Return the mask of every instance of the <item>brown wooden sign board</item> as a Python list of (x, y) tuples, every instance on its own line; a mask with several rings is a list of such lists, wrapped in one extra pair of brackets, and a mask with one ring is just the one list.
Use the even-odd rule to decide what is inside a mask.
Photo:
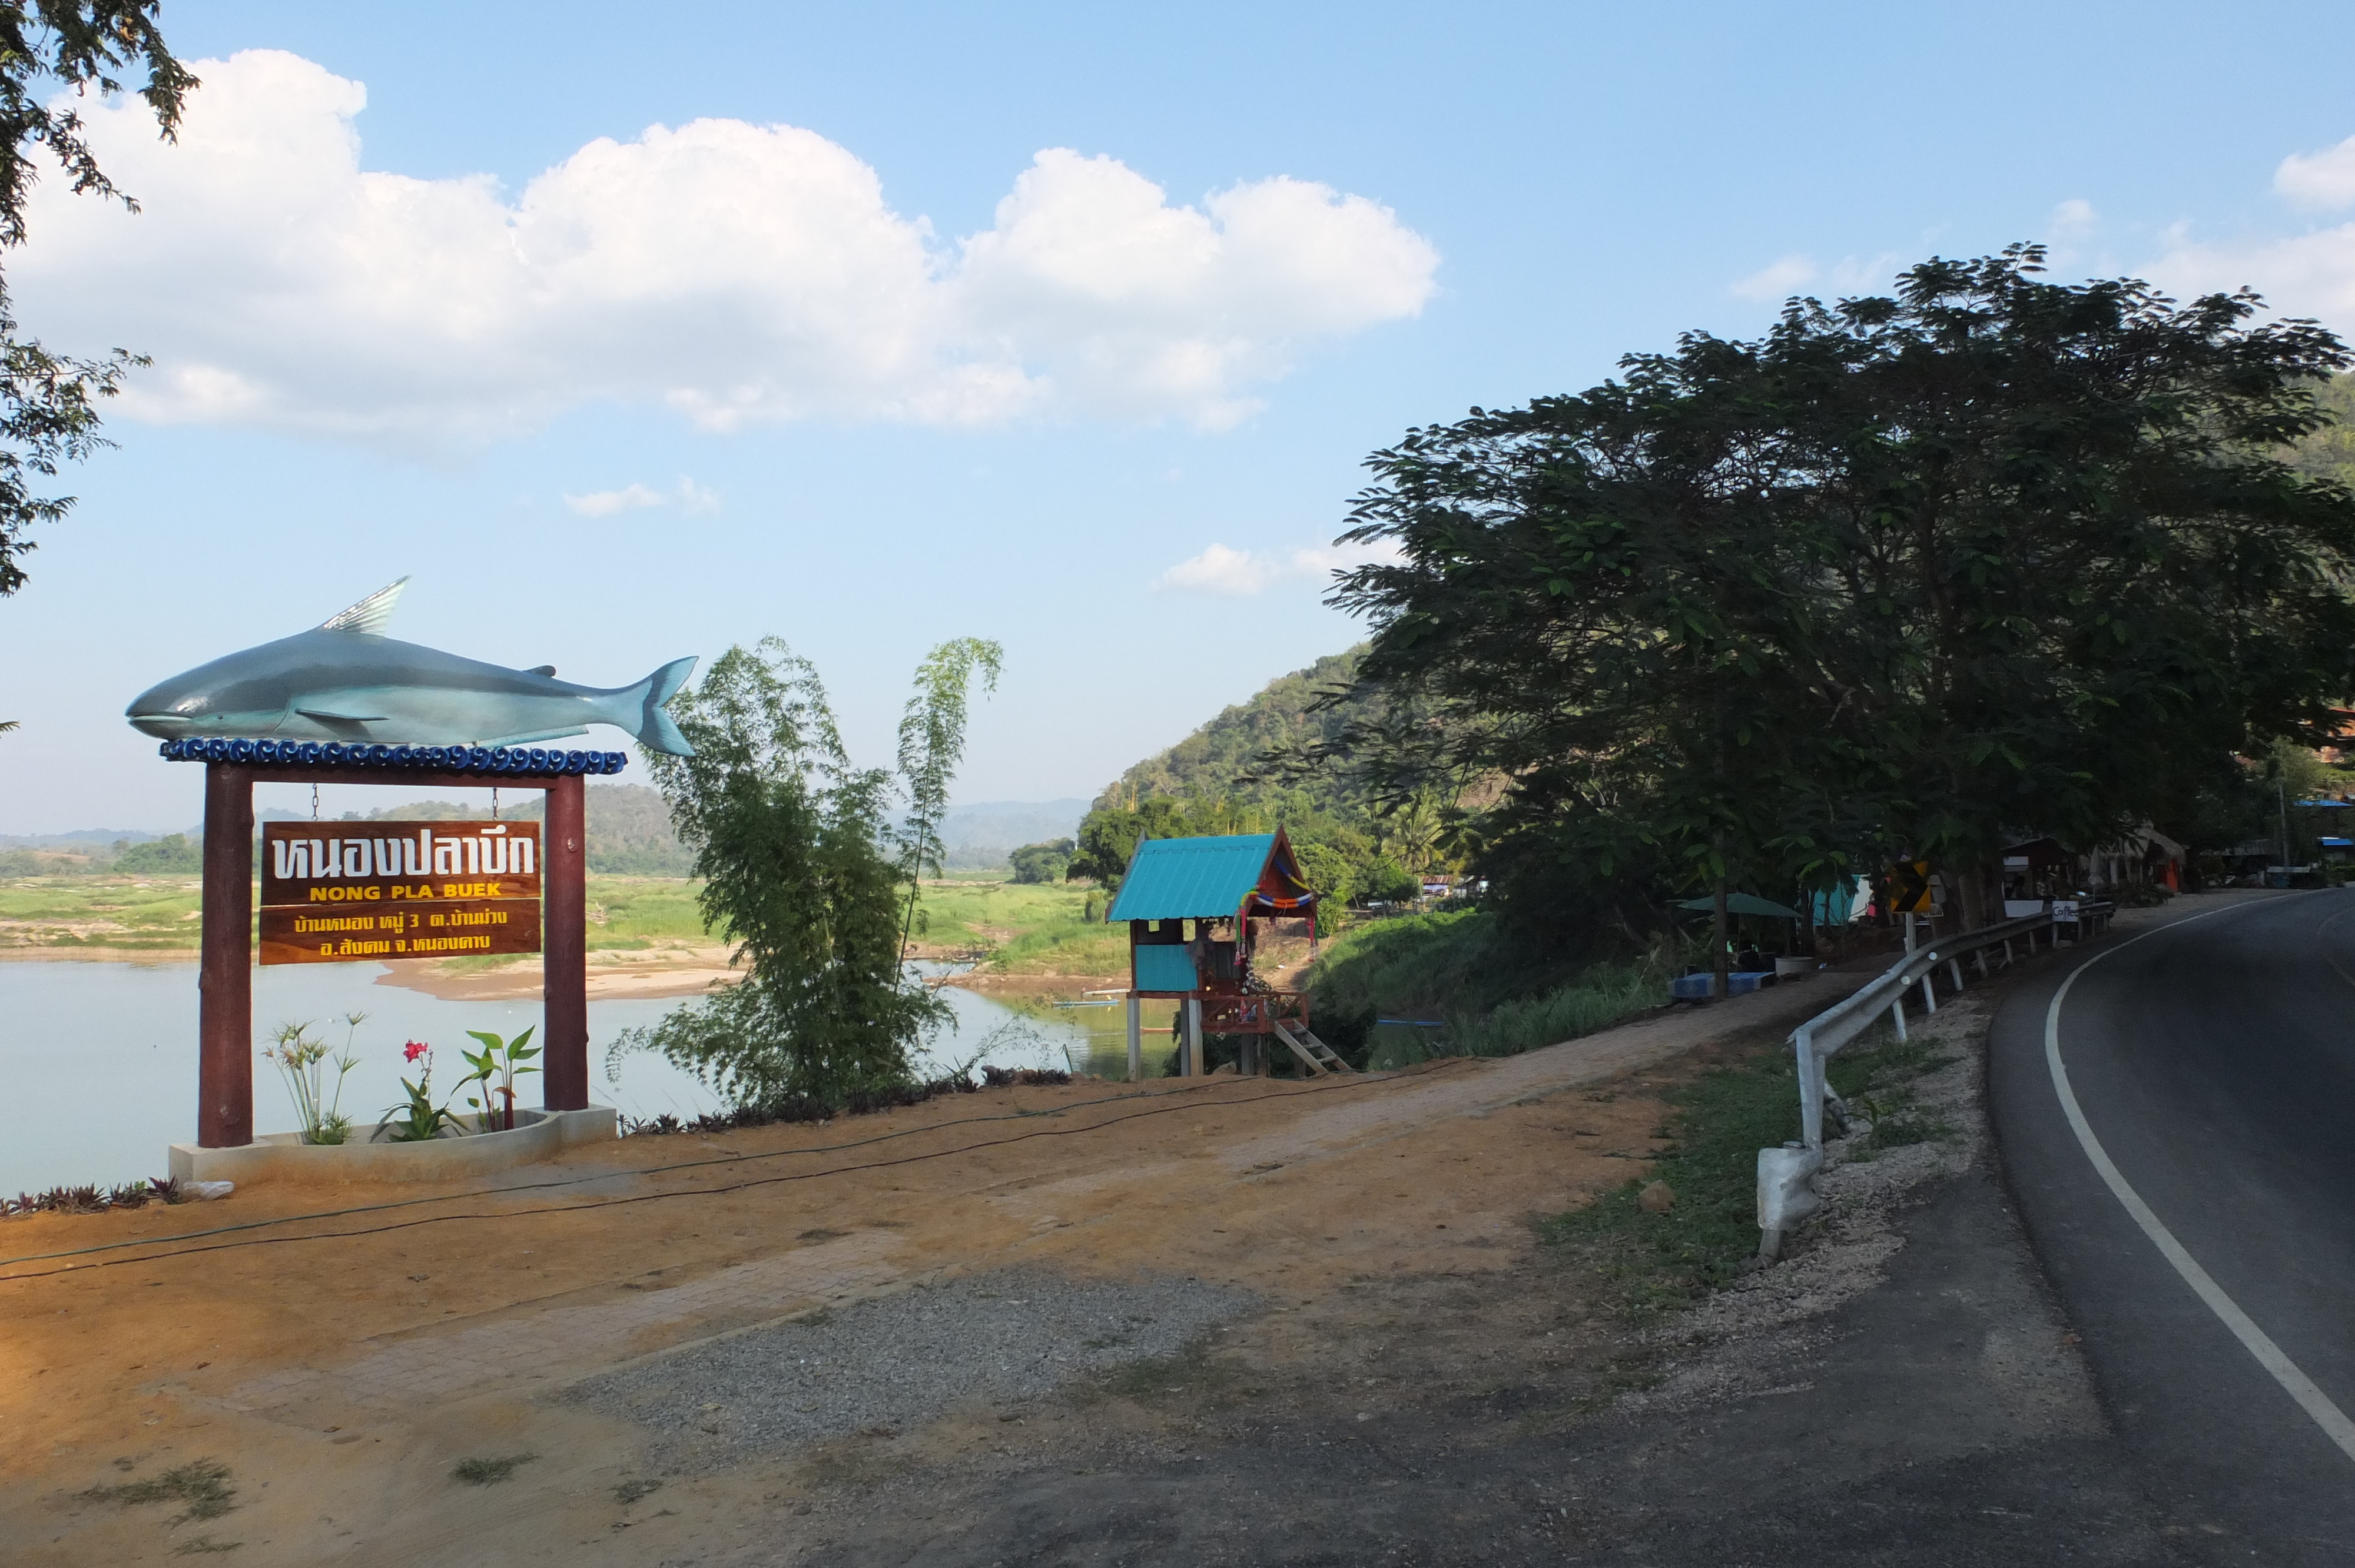
[(541, 951), (539, 827), (538, 822), (418, 821), (354, 823), (288, 821), (263, 824), (260, 960), (261, 964), (377, 961), (421, 957), (527, 954)]

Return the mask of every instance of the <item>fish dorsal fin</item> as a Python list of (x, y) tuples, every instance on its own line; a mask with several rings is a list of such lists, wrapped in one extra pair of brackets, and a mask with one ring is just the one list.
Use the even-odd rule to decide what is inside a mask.
[(379, 635), (385, 632), (402, 589), (410, 578), (406, 575), (389, 586), (360, 600), (323, 622), (319, 630)]

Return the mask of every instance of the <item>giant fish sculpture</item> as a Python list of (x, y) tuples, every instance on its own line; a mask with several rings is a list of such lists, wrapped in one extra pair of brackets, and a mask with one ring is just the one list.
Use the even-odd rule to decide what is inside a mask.
[(206, 736), (276, 737), (365, 744), (509, 746), (581, 734), (591, 722), (615, 726), (653, 751), (686, 756), (694, 750), (664, 707), (691, 673), (695, 658), (677, 659), (630, 687), (600, 689), (558, 681), (552, 665), (520, 671), (471, 660), (382, 635), (407, 577), (308, 630), (212, 661), (154, 686), (125, 710), (133, 727), (166, 740)]

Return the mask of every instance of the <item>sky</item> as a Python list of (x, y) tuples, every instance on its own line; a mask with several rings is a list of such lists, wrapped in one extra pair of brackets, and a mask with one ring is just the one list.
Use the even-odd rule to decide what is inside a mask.
[(164, 4), (165, 34), (204, 81), (172, 146), (130, 104), (90, 107), (93, 138), (137, 216), (42, 183), (24, 248), (0, 256), (23, 327), (56, 349), (151, 355), (106, 412), (113, 449), (59, 479), (78, 506), (39, 535), (28, 585), (1, 605), (0, 832), (185, 828), (201, 814), (198, 768), (163, 762), (121, 715), (139, 690), (212, 657), (302, 630), (406, 574), (393, 635), (477, 658), (619, 687), (670, 660), (778, 635), (818, 667), (859, 759), (884, 764), (915, 664), (948, 637), (997, 639), (1005, 676), (974, 715), (960, 801), (1083, 797), (1267, 682), (1364, 634), (1322, 601), (1365, 459), (1419, 426), (1591, 385), (1686, 330), (1755, 334), (1790, 294), (1871, 291), (1909, 262), (2047, 241), (2056, 277), (2136, 274), (2184, 294), (2253, 284), (2275, 309), (2355, 334), (2355, 12), (2342, 5), (700, 5), (688, 14), (592, 4)]

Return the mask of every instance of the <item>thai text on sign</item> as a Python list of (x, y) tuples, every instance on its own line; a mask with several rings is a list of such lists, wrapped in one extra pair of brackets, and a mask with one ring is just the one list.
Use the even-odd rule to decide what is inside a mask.
[(293, 821), (263, 824), (260, 961), (269, 964), (372, 961), (413, 958), (535, 953), (541, 949), (539, 825), (534, 822), (330, 823)]
[(265, 823), (261, 903), (265, 906), (479, 897), (537, 898), (540, 895), (538, 822), (421, 822), (346, 824), (294, 821)]

